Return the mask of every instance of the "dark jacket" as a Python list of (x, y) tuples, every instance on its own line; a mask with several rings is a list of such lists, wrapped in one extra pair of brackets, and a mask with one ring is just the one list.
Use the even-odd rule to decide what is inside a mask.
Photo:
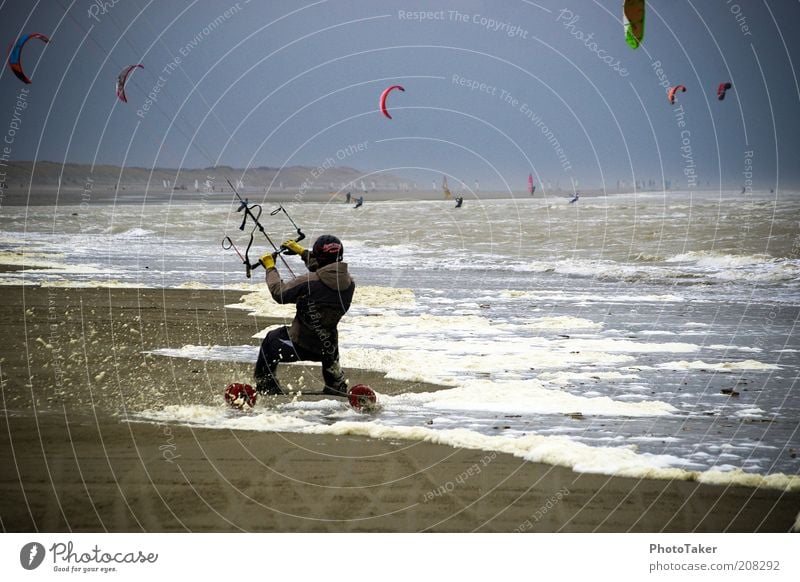
[(311, 272), (287, 282), (282, 281), (277, 269), (270, 269), (266, 276), (268, 287), (274, 300), (282, 304), (293, 303), (297, 305), (296, 314), (289, 331), (289, 336), (294, 343), (310, 351), (321, 354), (332, 354), (338, 350), (338, 322), (350, 307), (355, 289), (355, 283), (350, 276), (345, 262), (337, 262), (318, 268), (306, 249), (302, 255), (302, 259)]

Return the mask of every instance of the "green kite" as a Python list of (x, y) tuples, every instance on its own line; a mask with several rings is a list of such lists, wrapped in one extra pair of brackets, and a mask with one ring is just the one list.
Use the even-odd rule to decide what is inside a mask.
[(645, 0), (624, 0), (623, 19), (627, 45), (634, 49), (639, 48), (644, 36), (645, 6)]

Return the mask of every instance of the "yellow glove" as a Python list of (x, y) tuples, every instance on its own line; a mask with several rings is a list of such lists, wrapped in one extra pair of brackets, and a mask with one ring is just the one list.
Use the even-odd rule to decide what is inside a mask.
[(281, 249), (285, 249), (288, 251), (287, 254), (294, 254), (301, 255), (306, 249), (300, 245), (293, 239), (288, 239), (281, 244)]
[(259, 263), (267, 270), (275, 268), (275, 259), (272, 253), (268, 253), (259, 258)]

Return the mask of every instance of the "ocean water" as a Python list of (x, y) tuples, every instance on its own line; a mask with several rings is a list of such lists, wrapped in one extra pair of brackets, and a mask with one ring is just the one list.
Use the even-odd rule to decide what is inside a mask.
[[(586, 471), (630, 476), (690, 479), (800, 489), (800, 414), (798, 317), (800, 306), (800, 193), (667, 192), (581, 198), (576, 205), (559, 196), (492, 200), (468, 199), (459, 210), (449, 201), (400, 200), (366, 204), (358, 210), (340, 203), (284, 205), (311, 240), (322, 233), (335, 233), (344, 241), (346, 258), (359, 285), (354, 305), (339, 327), (343, 366), (381, 371), (389, 378), (427, 382), (447, 387), (436, 392), (379, 396), (383, 410), (377, 415), (357, 415), (338, 400), (304, 401), (301, 397), (239, 414), (220, 406), (181, 406), (134, 411), (141, 422), (176, 422), (218, 428), (362, 435), (444, 443), (454, 446), (497, 451)], [(238, 307), (262, 314), (291, 316), (291, 309), (275, 305), (265, 292), (260, 271), (248, 282), (235, 252), (221, 249), (220, 240), (228, 234), (241, 250), (248, 244), (234, 206), (177, 202), (170, 205), (4, 208), (0, 221), (0, 263), (26, 266), (3, 274), (1, 284), (223, 288), (243, 291)], [(189, 346), (155, 351), (161, 357), (254, 361), (261, 331), (248, 346)], [(268, 216), (277, 204), (264, 203), (264, 224), (276, 240), (295, 234), (283, 216)], [(253, 258), (267, 250), (262, 236), (256, 231)], [(303, 271), (297, 257), (289, 259), (296, 272)], [(306, 385), (316, 389), (316, 375)]]

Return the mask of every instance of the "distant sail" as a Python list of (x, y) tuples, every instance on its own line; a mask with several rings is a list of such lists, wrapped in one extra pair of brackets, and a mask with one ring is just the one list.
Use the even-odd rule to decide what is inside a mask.
[(446, 176), (443, 176), (442, 187), (443, 192), (445, 201), (446, 200), (448, 200), (452, 198), (452, 194), (449, 189), (448, 186)]
[(367, 191), (364, 181), (362, 180), (360, 183), (361, 190), (366, 193)]
[(528, 181), (528, 186), (529, 194), (533, 196), (534, 190), (534, 188), (532, 174), (529, 174)]

